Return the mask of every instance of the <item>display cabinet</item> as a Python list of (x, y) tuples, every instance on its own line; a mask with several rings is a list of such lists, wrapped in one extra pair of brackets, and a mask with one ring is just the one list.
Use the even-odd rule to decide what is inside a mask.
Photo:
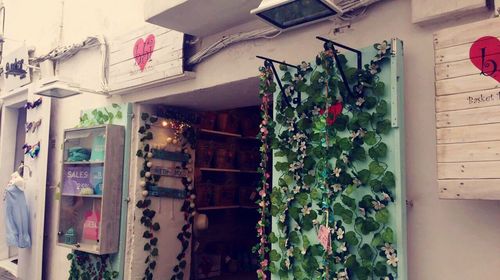
[(124, 127), (115, 125), (106, 125), (89, 128), (81, 128), (65, 130), (64, 135), (60, 204), (58, 215), (58, 245), (67, 247), (77, 250), (100, 255), (118, 252), (120, 218), (121, 196), (124, 144)]

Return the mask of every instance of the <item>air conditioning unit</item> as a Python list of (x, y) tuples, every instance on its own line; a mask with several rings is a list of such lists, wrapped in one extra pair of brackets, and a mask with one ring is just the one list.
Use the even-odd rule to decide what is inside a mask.
[(282, 30), (310, 24), (344, 14), (359, 8), (370, 5), (381, 0), (263, 0), (259, 6), (251, 11), (251, 13), (257, 15), (263, 20)]

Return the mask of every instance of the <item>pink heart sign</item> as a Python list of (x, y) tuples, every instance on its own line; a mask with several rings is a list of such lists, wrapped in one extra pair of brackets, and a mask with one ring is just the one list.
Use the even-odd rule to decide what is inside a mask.
[(150, 59), (154, 51), (155, 41), (155, 37), (153, 34), (149, 34), (145, 40), (141, 38), (137, 40), (134, 46), (133, 54), (136, 62), (139, 67), (142, 72)]
[(500, 41), (498, 38), (491, 36), (485, 36), (476, 40), (472, 45), (469, 52), (469, 56), (472, 63), (480, 70), (481, 75), (487, 76), (492, 78), (499, 82), (500, 82)]

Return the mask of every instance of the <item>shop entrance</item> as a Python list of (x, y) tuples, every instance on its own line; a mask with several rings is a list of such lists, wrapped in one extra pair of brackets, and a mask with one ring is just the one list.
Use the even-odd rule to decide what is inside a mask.
[[(258, 91), (258, 79), (255, 78), (210, 88), (168, 97), (151, 105), (154, 111), (160, 111), (164, 108), (174, 108), (197, 116), (195, 159), (193, 163), (193, 179), (196, 192), (196, 215), (190, 249), (190, 279), (206, 279), (221, 280), (229, 279), (250, 280), (257, 279), (256, 272), (258, 265), (257, 257), (252, 251), (252, 247), (258, 243), (256, 225), (260, 217), (256, 201), (258, 197), (257, 189), (261, 176), (258, 170), (260, 162), (260, 142), (256, 137), (259, 131), (260, 117), (260, 101)], [(159, 247), (160, 251), (172, 250), (177, 244), (164, 244), (164, 248)], [(154, 143), (168, 142), (168, 139), (159, 139), (162, 134), (156, 133)], [(180, 210), (171, 208), (174, 212)]]

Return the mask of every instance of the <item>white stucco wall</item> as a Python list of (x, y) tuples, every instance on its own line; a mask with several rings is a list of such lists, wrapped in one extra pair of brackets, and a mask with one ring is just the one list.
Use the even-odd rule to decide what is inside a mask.
[[(135, 93), (111, 100), (104, 97), (92, 95), (82, 95), (54, 102), (53, 106), (51, 136), (56, 141), (49, 165), (49, 186), (58, 182), (60, 150), (63, 129), (77, 125), (80, 110), (123, 101), (144, 101), (257, 76), (257, 69), (263, 63), (254, 56), (263, 55), (293, 63), (315, 56), (322, 44), (314, 38), (318, 35), (328, 37), (354, 47), (362, 47), (384, 39), (395, 37), (402, 39), (405, 45), (405, 91), (407, 182), (408, 199), (413, 201), (413, 208), (408, 210), (408, 242), (409, 280), (497, 279), (500, 272), (500, 201), (446, 201), (437, 199), (435, 139), (434, 86), (434, 67), (432, 33), (439, 29), (489, 17), (489, 14), (480, 14), (473, 17), (420, 27), (411, 23), (410, 0), (388, 0), (373, 7), (365, 18), (353, 24), (351, 29), (336, 35), (332, 34), (333, 24), (327, 22), (285, 33), (272, 40), (258, 40), (235, 45), (206, 60), (195, 69), (196, 75), (195, 79)], [(81, 1), (69, 0), (65, 4), (63, 43), (72, 43), (92, 34), (104, 34), (110, 37), (135, 29), (143, 23), (142, 15), (143, 1), (127, 0), (115, 0), (103, 1), (95, 0)], [(57, 43), (59, 36), (60, 0), (28, 1), (4, 0), (7, 10), (6, 38), (5, 54), (25, 40), (28, 45), (36, 46), (37, 54), (42, 54)], [(55, 210), (52, 189), (47, 194), (45, 270), (46, 279), (66, 279), (70, 264), (66, 259), (67, 249), (55, 246)], [(94, 75), (98, 70), (97, 54), (88, 51), (77, 56), (61, 70), (65, 75), (82, 76)], [(263, 25), (256, 22), (235, 28), (231, 32)], [(219, 36), (203, 39), (204, 46)], [(130, 263), (139, 263), (137, 258)], [(130, 194), (138, 194), (132, 189)]]

